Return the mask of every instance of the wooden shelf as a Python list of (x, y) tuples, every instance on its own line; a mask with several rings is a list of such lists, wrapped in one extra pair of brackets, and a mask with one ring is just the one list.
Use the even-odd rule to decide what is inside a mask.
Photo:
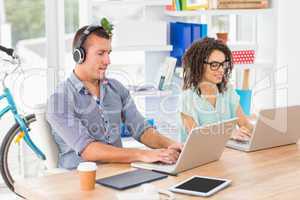
[(249, 42), (239, 42), (237, 43), (229, 43), (227, 44), (231, 51), (246, 50), (256, 50), (258, 46), (257, 44)]
[(172, 51), (173, 48), (172, 45), (167, 45), (155, 46), (151, 46), (147, 45), (143, 46), (142, 45), (140, 46), (118, 46), (112, 47), (113, 51), (144, 51), (148, 52), (155, 51)]
[(264, 14), (268, 14), (273, 12), (273, 9), (269, 8), (267, 9), (222, 9), (206, 10), (188, 11), (165, 11), (165, 14), (169, 16), (176, 17), (192, 17), (204, 15), (228, 15), (232, 14), (241, 15), (251, 15)]
[(264, 69), (269, 70), (273, 69), (274, 65), (272, 62), (264, 61), (258, 61), (252, 64), (236, 64), (234, 65), (234, 69), (242, 70), (247, 69)]
[[(113, 51), (172, 51), (173, 49), (172, 45), (153, 45), (155, 46), (147, 45), (141, 45), (139, 46), (113, 46)], [(255, 50), (257, 49), (257, 45), (252, 43), (236, 43), (234, 44), (228, 44), (229, 47), (231, 51), (238, 50)]]

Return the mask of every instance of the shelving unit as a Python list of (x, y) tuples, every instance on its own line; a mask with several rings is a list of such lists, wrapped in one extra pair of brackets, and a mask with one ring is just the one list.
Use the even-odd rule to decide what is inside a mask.
[(267, 14), (271, 14), (273, 11), (273, 9), (216, 9), (212, 10), (206, 10), (188, 11), (165, 11), (165, 13), (167, 16), (176, 17), (195, 17), (204, 15), (208, 16), (225, 15), (248, 15)]
[[(274, 8), (264, 9), (236, 9), (189, 11), (165, 11), (165, 5), (171, 4), (172, 0), (107, 0), (103, 1), (97, 0), (87, 0), (80, 9), (85, 9), (86, 17), (86, 22), (92, 22), (93, 18), (93, 12), (97, 12), (94, 7), (109, 6), (116, 7), (119, 13), (124, 8), (137, 8), (141, 10), (142, 14), (142, 18), (154, 21), (162, 21), (169, 22), (173, 21), (194, 22), (202, 21), (203, 15), (209, 29), (207, 34), (211, 37), (215, 36), (211, 33), (212, 18), (215, 16), (220, 16), (224, 15), (229, 16), (231, 39), (228, 45), (231, 50), (237, 50), (252, 49), (256, 51), (256, 59), (254, 64), (239, 64), (234, 67), (235, 71), (236, 81), (241, 81), (242, 70), (249, 69), (255, 73), (252, 87), (263, 73), (270, 74), (276, 65), (276, 35), (270, 35), (276, 32), (276, 13)], [(172, 45), (157, 45), (119, 46), (117, 45), (113, 46), (113, 51), (140, 51), (144, 52), (145, 58), (145, 82), (149, 84), (153, 83), (154, 78), (166, 57), (170, 55), (170, 51), (172, 51)], [(145, 98), (144, 108), (146, 113), (150, 109), (150, 117), (157, 117), (159, 122), (166, 120), (169, 124), (173, 123), (171, 119), (174, 118), (174, 113), (158, 113), (162, 109), (158, 106), (164, 105), (169, 99), (174, 108), (177, 102), (179, 90), (175, 92), (144, 94)], [(244, 37), (244, 32), (245, 24), (243, 20), (248, 17), (252, 20), (247, 22), (247, 29), (251, 29), (251, 39), (246, 41), (238, 39)], [(270, 95), (264, 95), (262, 100), (268, 105), (272, 100), (274, 92), (272, 88), (268, 88), (271, 90)], [(139, 98), (144, 95), (134, 95)], [(274, 78), (270, 78), (271, 82), (274, 81)], [(151, 110), (155, 106), (155, 112)], [(245, 33), (249, 36), (249, 32)], [(173, 98), (174, 94), (177, 96)], [(84, 3), (80, 1), (82, 5)]]
[[(277, 35), (276, 37), (277, 27), (276, 23), (277, 17), (277, 13), (275, 8), (273, 7), (266, 9), (218, 9), (210, 10), (188, 11), (164, 11), (169, 21), (176, 21), (196, 23), (202, 23), (203, 22), (208, 24), (208, 37), (215, 37), (214, 33), (211, 28), (213, 23), (212, 19), (216, 16), (228, 16), (229, 24), (229, 41), (228, 46), (232, 51), (245, 50), (255, 50), (255, 62), (252, 64), (236, 64), (234, 67), (234, 74), (236, 86), (237, 87), (241, 86), (244, 69), (250, 69), (251, 78), (250, 79), (250, 88), (254, 90), (253, 93), (254, 95), (261, 92), (261, 89), (257, 92), (255, 91), (256, 85), (259, 85), (266, 76), (270, 84), (265, 90), (266, 95), (261, 95), (261, 97), (255, 97), (253, 102), (260, 102), (262, 105), (258, 107), (274, 106), (275, 86), (275, 80), (274, 75), (276, 67), (276, 63)], [(251, 39), (242, 40), (240, 39), (246, 36)], [(247, 23), (243, 22), (248, 19)], [(274, 6), (273, 0), (271, 4)], [(246, 29), (248, 33), (244, 33)]]

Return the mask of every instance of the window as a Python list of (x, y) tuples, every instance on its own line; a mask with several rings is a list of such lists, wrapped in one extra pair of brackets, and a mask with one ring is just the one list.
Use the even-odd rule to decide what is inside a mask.
[[(28, 114), (34, 112), (33, 109), (36, 104), (46, 103), (46, 54), (45, 50), (46, 45), (45, 32), (45, 15), (44, 0), (0, 0), (0, 10), (5, 12), (0, 13), (3, 17), (0, 21), (1, 36), (0, 41), (2, 45), (15, 48), (22, 61), (22, 69), (13, 74), (8, 78), (7, 85), (11, 90), (12, 92), (20, 112)], [(14, 123), (15, 122), (9, 114), (0, 120), (1, 131), (0, 140), (3, 136)], [(11, 68), (1, 66), (0, 78), (2, 78), (5, 71), (11, 71)], [(23, 166), (19, 161), (14, 163), (16, 165)], [(24, 171), (26, 176), (26, 173), (32, 174), (28, 171)], [(2, 107), (5, 102), (1, 102), (1, 107)], [(2, 180), (0, 180), (0, 185), (3, 185)], [(19, 155), (20, 151), (15, 153)]]
[[(11, 38), (10, 44), (7, 45), (16, 49), (22, 60), (22, 67), (24, 73), (20, 73), (13, 75), (19, 82), (15, 84), (13, 90), (16, 100), (23, 109), (28, 105), (39, 104), (45, 102), (46, 94), (46, 63), (45, 40), (45, 17), (44, 0), (25, 0), (21, 1), (15, 0), (4, 0), (5, 15), (6, 23), (10, 26), (10, 30), (5, 30), (7, 31), (6, 35)], [(16, 85), (22, 86), (26, 91), (21, 98), (20, 88), (16, 88)], [(40, 75), (29, 74), (33, 71), (40, 71)], [(4, 40), (10, 38), (3, 38)], [(24, 76), (27, 78), (20, 78)]]

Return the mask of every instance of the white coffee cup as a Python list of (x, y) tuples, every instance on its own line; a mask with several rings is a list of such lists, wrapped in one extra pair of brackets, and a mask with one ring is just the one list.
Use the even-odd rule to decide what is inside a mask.
[(95, 183), (97, 166), (95, 162), (83, 162), (79, 164), (77, 168), (78, 171), (80, 176), (80, 186), (81, 190), (93, 190), (95, 187)]

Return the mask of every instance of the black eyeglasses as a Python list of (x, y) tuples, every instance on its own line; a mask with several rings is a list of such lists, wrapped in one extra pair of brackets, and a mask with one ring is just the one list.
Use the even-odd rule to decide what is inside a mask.
[(225, 62), (220, 62), (214, 61), (210, 62), (204, 61), (204, 63), (209, 65), (211, 70), (214, 71), (220, 70), (218, 69), (222, 66), (223, 69), (225, 70), (229, 68), (230, 66), (230, 62), (227, 60), (223, 61)]

